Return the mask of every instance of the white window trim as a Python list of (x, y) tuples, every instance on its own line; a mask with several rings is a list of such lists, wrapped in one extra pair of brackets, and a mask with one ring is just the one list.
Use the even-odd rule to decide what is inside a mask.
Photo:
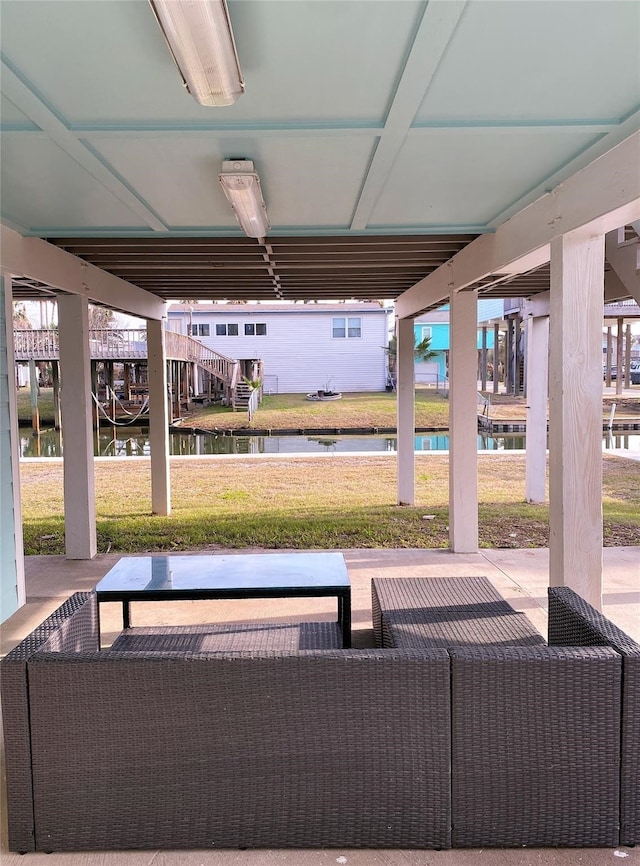
[[(215, 337), (235, 337), (240, 336), (240, 327), (238, 323), (215, 323)], [(236, 334), (229, 334), (228, 328), (234, 326), (238, 329)], [(218, 327), (224, 327), (225, 329), (224, 333), (218, 333)]]
[[(253, 337), (262, 337), (268, 335), (268, 328), (266, 322), (249, 322), (245, 323), (244, 322), (243, 333), (244, 336)], [(254, 331), (253, 333), (247, 334), (245, 330), (247, 326), (253, 327)], [(257, 327), (264, 327), (264, 334), (257, 334)]]
[[(344, 316), (336, 316), (331, 318), (331, 338), (340, 340), (345, 339), (362, 339), (362, 316), (350, 316), (346, 315)], [(350, 322), (359, 321), (359, 336), (354, 336), (349, 334)], [(344, 335), (338, 337), (335, 333), (336, 328), (335, 322), (339, 320), (344, 321)]]

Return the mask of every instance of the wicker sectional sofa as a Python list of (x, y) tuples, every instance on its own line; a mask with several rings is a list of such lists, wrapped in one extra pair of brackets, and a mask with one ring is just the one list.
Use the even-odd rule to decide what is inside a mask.
[[(404, 600), (385, 613), (383, 583), (373, 581), (374, 621), (378, 641), (408, 640), (408, 645), (365, 650), (330, 648), (334, 639), (326, 624), (308, 624), (296, 634), (289, 625), (284, 645), (272, 628), (237, 630), (211, 642), (211, 627), (135, 630), (121, 636), (110, 649), (99, 651), (95, 594), (78, 592), (2, 660), (2, 699), (6, 757), (10, 850), (23, 851), (271, 847), (429, 848), (540, 845), (611, 846), (638, 841), (637, 798), (631, 779), (637, 768), (638, 646), (568, 591), (556, 591), (549, 603), (554, 647), (502, 606), (500, 598), (479, 603), (480, 638), (493, 618), (525, 642), (451, 643), (449, 632), (437, 621), (433, 641), (411, 627), (411, 609), (423, 630), (429, 605), (410, 583)], [(464, 598), (448, 612), (459, 634), (474, 618)]]
[(640, 645), (569, 588), (549, 588), (549, 646), (611, 646), (621, 657), (623, 670), (620, 741), (620, 769), (621, 773), (620, 794), (620, 844), (631, 846), (640, 843), (640, 746)]
[(635, 845), (640, 839), (640, 797), (637, 781), (640, 776), (640, 646), (569, 588), (549, 588), (548, 644), (482, 577), (373, 579), (372, 606), (376, 643), (392, 648), (447, 648), (451, 662), (452, 738), (452, 847), (515, 846), (592, 846)]
[[(271, 847), (307, 847), (442, 848), (450, 846), (450, 726), (449, 659), (445, 649), (425, 652), (334, 649), (201, 651), (206, 636), (174, 632), (176, 650), (167, 649), (166, 635), (149, 634), (146, 649), (98, 650), (95, 594), (77, 594), (2, 661), (2, 695), (6, 756), (10, 850), (25, 851)], [(264, 646), (262, 629), (254, 646)]]

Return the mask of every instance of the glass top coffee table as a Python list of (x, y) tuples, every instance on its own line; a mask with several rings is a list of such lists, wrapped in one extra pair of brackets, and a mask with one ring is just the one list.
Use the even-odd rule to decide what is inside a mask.
[(123, 557), (96, 586), (98, 610), (101, 602), (121, 601), (123, 608), (123, 628), (131, 628), (130, 603), (135, 601), (311, 597), (336, 596), (343, 647), (351, 647), (351, 587), (343, 555), (335, 552), (310, 553), (164, 556)]

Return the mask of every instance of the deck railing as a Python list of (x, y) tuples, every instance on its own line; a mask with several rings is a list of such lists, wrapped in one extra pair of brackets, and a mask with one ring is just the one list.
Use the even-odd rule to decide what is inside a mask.
[(14, 343), (15, 359), (20, 361), (33, 360), (52, 360), (59, 358), (59, 350), (58, 331), (51, 329), (34, 330), (30, 329), (15, 329), (13, 333)]
[[(170, 359), (190, 361), (197, 364), (233, 389), (239, 377), (239, 362), (212, 350), (193, 338), (167, 330), (165, 334), (166, 357)], [(145, 328), (133, 329), (90, 329), (89, 334), (90, 357), (94, 360), (143, 360), (147, 358), (147, 333)], [(15, 360), (20, 361), (34, 360), (38, 361), (57, 360), (59, 356), (59, 335), (57, 329), (14, 329)]]
[[(90, 329), (89, 335), (90, 358), (97, 360), (124, 360), (147, 359), (147, 340), (146, 329)], [(14, 334), (15, 360), (55, 360), (59, 358), (59, 334), (57, 329), (15, 329)]]
[(188, 336), (171, 331), (165, 330), (165, 337), (166, 354), (168, 358), (187, 360), (197, 364), (206, 369), (212, 374), (233, 388), (238, 376), (239, 362), (208, 348), (198, 341)]

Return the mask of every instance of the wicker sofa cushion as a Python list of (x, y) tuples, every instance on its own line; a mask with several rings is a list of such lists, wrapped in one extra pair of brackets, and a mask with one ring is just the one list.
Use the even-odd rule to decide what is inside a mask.
[(378, 646), (383, 646), (382, 612), (403, 612), (408, 616), (427, 608), (443, 618), (453, 612), (473, 610), (476, 617), (513, 613), (514, 609), (499, 593), (485, 577), (481, 576), (461, 577), (373, 578), (371, 583), (372, 603), (372, 616), (375, 639)]
[(596, 646), (610, 646), (622, 656), (623, 676), (622, 702), (621, 761), (620, 844), (632, 846), (640, 843), (640, 730), (640, 645), (577, 594), (570, 587), (550, 587), (548, 591), (549, 609), (549, 645)]
[(454, 820), (452, 843), (454, 847), (573, 846), (611, 847), (618, 844), (619, 802), (621, 658), (611, 648), (537, 647), (491, 647), (451, 648), (452, 672), (452, 805)]
[[(160, 649), (161, 634), (128, 634), (128, 639), (155, 641), (154, 650), (98, 651), (96, 601), (94, 593), (73, 597), (57, 623), (39, 628), (2, 662), (3, 714), (8, 766), (9, 837), (11, 850), (58, 851), (203, 848), (286, 847), (448, 848), (451, 840), (450, 660), (446, 651), (281, 649), (193, 651)], [(330, 623), (314, 632), (319, 639), (334, 639)], [(189, 630), (199, 638), (212, 628)]]
[(8, 823), (8, 842), (10, 850), (31, 851), (35, 846), (29, 715), (29, 705), (27, 683), (27, 662), (44, 645), (89, 651), (97, 650), (97, 607), (94, 594), (83, 592), (74, 594), (49, 616), (2, 660), (2, 675), (0, 679), (7, 786), (10, 795), (7, 799)]
[(481, 644), (505, 646), (510, 645), (532, 646), (545, 645), (545, 639), (534, 627), (524, 613), (509, 613), (495, 612), (490, 615), (475, 615), (475, 609), (469, 610), (450, 611), (446, 614), (434, 612), (429, 609), (409, 612), (401, 611), (384, 612), (382, 618), (383, 646), (407, 648), (432, 647), (446, 647)]
[(214, 652), (237, 651), (338, 649), (342, 647), (342, 636), (338, 622), (259, 623), (250, 623), (170, 627), (166, 626), (130, 629), (118, 636), (112, 645), (111, 650), (146, 652)]
[(37, 653), (28, 665), (37, 850), (55, 851), (128, 849), (402, 847), (441, 848), (450, 847), (450, 666), (447, 651), (338, 650), (207, 653), (159, 652)]

